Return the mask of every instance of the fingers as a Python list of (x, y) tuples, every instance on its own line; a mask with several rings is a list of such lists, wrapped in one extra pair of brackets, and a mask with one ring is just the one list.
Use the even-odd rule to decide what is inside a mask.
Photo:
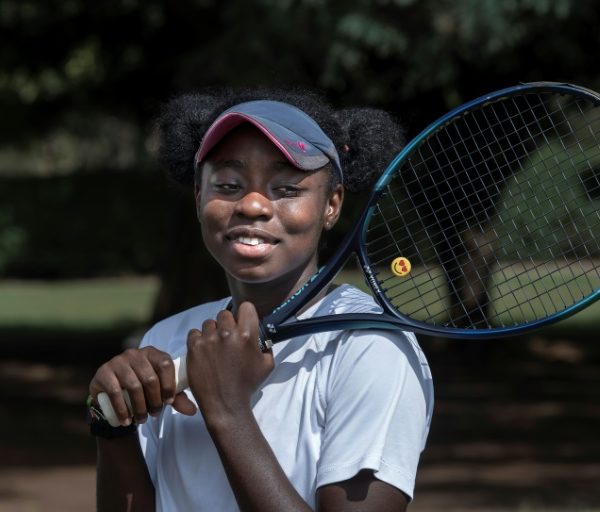
[(258, 346), (261, 352), (272, 355), (271, 347), (273, 343), (269, 340), (261, 340), (259, 326), (259, 317), (253, 304), (249, 302), (245, 302), (240, 305), (238, 313), (238, 321), (239, 325), (243, 325), (245, 328), (244, 334), (250, 342), (254, 341)]
[[(159, 413), (165, 403), (173, 403), (175, 396), (175, 372), (173, 362), (169, 355), (153, 347), (147, 347), (142, 349), (129, 349), (112, 359), (98, 370), (90, 385), (90, 393), (94, 399), (103, 391), (107, 393), (118, 420), (123, 425), (130, 424), (132, 415), (138, 423), (144, 422), (149, 414), (155, 415)], [(129, 408), (123, 391), (126, 391), (130, 402)]]
[(172, 359), (168, 353), (154, 350), (148, 354), (148, 360), (156, 374), (158, 378), (159, 384), (160, 401), (169, 404), (173, 403), (176, 393), (176, 388), (175, 367)]
[(231, 418), (240, 414), (244, 414), (251, 409), (251, 399), (254, 392), (274, 367), (273, 354), (262, 354), (258, 345), (258, 316), (252, 303), (242, 303), (234, 316), (231, 311), (221, 311), (214, 320), (207, 320), (202, 325), (201, 330), (191, 329), (188, 334), (187, 373), (191, 392), (206, 423), (219, 422), (224, 418)]
[(138, 360), (133, 368), (135, 376), (124, 382), (124, 389), (128, 390), (132, 406), (132, 412), (137, 423), (146, 421), (148, 414), (154, 415), (159, 413), (163, 405), (161, 390), (161, 381), (157, 372), (149, 360), (140, 355)]
[(253, 304), (249, 302), (245, 302), (240, 305), (236, 316), (231, 312), (227, 310), (220, 311), (215, 320), (210, 319), (205, 321), (202, 325), (201, 330), (193, 329), (188, 333), (188, 348), (190, 345), (205, 344), (209, 345), (216, 344), (221, 344), (221, 348), (223, 343), (246, 344), (252, 344), (254, 348), (258, 346), (258, 330), (259, 319), (255, 308)]
[(238, 325), (246, 330), (246, 336), (250, 339), (253, 335), (255, 340), (258, 338), (258, 328), (259, 320), (258, 315), (254, 306), (251, 302), (242, 302), (238, 310), (237, 317)]
[(94, 402), (98, 404), (98, 395), (103, 392), (108, 396), (118, 422), (123, 426), (128, 426), (131, 422), (131, 414), (124, 396), (122, 385), (116, 373), (109, 367), (107, 363), (98, 369), (90, 385), (89, 391)]

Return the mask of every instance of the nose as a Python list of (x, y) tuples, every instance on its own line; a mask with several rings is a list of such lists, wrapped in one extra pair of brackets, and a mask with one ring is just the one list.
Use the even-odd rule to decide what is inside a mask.
[(270, 199), (259, 192), (251, 191), (246, 194), (237, 202), (235, 210), (238, 215), (251, 218), (264, 217), (269, 218), (272, 216), (273, 212), (272, 204)]

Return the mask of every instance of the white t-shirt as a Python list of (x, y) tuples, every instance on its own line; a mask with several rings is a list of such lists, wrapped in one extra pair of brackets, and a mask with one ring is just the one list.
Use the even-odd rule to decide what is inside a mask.
[[(308, 504), (314, 508), (316, 491), (320, 486), (349, 479), (364, 469), (373, 469), (375, 477), (392, 485), (412, 497), (418, 460), (427, 438), (433, 405), (433, 388), (428, 364), (413, 334), (397, 331), (361, 330), (328, 332), (294, 338), (274, 345), (275, 368), (253, 396), (253, 412), (262, 432), (291, 483)], [(239, 510), (214, 445), (199, 413), (192, 417), (181, 415), (167, 405), (162, 413), (139, 427), (141, 445), (151, 477), (155, 486), (157, 511), (195, 511), (226, 512)], [(192, 308), (158, 323), (144, 337), (141, 346), (152, 345), (173, 355), (185, 349), (188, 330), (200, 327), (205, 319), (214, 318), (229, 302), (229, 298)], [(304, 317), (340, 313), (381, 311), (371, 297), (348, 285), (341, 285), (300, 316)]]

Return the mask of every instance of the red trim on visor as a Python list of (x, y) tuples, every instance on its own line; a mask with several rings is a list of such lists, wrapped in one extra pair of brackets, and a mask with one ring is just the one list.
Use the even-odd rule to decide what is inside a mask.
[(245, 114), (236, 112), (232, 112), (224, 115), (216, 120), (207, 131), (195, 156), (194, 163), (195, 167), (202, 161), (213, 147), (228, 133), (234, 128), (246, 121), (251, 123), (256, 127), (282, 152), (289, 162), (293, 164), (296, 168), (302, 169), (294, 159), (291, 154), (272, 133), (255, 119)]

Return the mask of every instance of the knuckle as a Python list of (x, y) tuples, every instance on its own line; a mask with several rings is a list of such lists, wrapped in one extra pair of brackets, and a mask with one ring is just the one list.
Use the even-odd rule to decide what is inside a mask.
[(209, 333), (204, 335), (203, 339), (204, 343), (211, 345), (212, 344), (218, 343), (220, 339), (219, 333), (215, 331)]
[(156, 375), (152, 374), (153, 375), (145, 375), (142, 379), (144, 386), (155, 386), (158, 382), (158, 378)]
[(126, 388), (129, 392), (135, 393), (143, 390), (143, 388), (142, 383), (138, 380), (132, 380), (127, 383)]
[(218, 335), (219, 333), (219, 337), (223, 338), (227, 338), (231, 336), (231, 331), (227, 328), (219, 328)]
[(188, 350), (194, 350), (194, 349), (199, 347), (202, 343), (203, 339), (201, 336), (188, 336), (187, 344)]
[(122, 392), (122, 390), (118, 385), (114, 385), (107, 388), (106, 391), (110, 398), (114, 399), (120, 396)]
[(158, 361), (158, 365), (159, 369), (164, 370), (168, 369), (172, 367), (173, 367), (173, 361), (170, 357), (166, 356), (165, 356)]
[(241, 329), (239, 332), (239, 338), (243, 341), (245, 342), (249, 341), (252, 337), (251, 331), (248, 329)]

